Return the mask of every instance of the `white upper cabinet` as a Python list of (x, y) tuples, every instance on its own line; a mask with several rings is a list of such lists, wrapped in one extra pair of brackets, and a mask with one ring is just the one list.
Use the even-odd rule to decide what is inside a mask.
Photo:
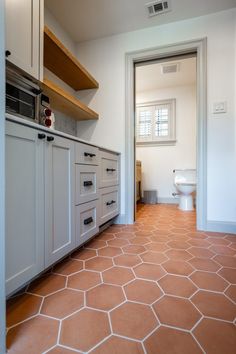
[(6, 14), (6, 59), (15, 65), (38, 80), (42, 79), (42, 70), (43, 62), (42, 64), (43, 36), (43, 18), (44, 0), (5, 0)]

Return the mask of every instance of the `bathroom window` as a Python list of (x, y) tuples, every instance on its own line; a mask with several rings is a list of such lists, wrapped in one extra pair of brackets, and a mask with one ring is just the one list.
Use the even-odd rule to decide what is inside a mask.
[(175, 99), (165, 100), (140, 104), (136, 106), (136, 141), (138, 145), (173, 145), (176, 143), (175, 130)]

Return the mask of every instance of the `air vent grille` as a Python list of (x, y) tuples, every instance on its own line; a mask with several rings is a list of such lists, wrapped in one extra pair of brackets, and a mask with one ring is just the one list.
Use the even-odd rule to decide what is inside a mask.
[(148, 8), (148, 13), (149, 17), (151, 17), (160, 14), (165, 13), (171, 11), (170, 0), (159, 0), (161, 1), (157, 1), (150, 3), (146, 4), (147, 10)]
[(178, 71), (179, 71), (179, 63), (175, 63), (171, 64), (166, 64), (161, 66), (162, 74), (175, 73)]

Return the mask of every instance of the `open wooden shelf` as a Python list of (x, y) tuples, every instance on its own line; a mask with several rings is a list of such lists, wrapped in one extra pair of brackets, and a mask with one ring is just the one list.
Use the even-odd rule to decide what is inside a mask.
[(59, 87), (49, 80), (45, 78), (41, 85), (44, 93), (50, 98), (50, 106), (54, 109), (64, 113), (67, 115), (72, 117), (77, 120), (94, 120), (98, 119), (98, 114), (89, 108), (76, 98), (72, 96)]
[(69, 51), (51, 31), (45, 25), (44, 32), (44, 66), (65, 82), (75, 90), (89, 89), (98, 88), (99, 84)]

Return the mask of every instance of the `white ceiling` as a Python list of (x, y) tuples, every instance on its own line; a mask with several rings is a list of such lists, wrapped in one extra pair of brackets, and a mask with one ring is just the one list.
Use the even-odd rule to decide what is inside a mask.
[[(156, 90), (166, 88), (188, 85), (192, 85), (196, 83), (196, 58), (190, 58), (158, 63), (144, 65), (136, 67), (136, 93), (147, 91)], [(173, 63), (179, 63), (179, 69), (176, 73), (172, 73), (162, 74), (161, 66), (164, 64), (170, 64)]]
[(151, 0), (59, 0), (45, 0), (45, 5), (75, 42), (79, 42), (89, 40), (144, 28), (195, 17), (236, 7), (236, 0), (171, 0), (172, 7), (172, 11), (164, 14), (148, 18), (145, 4), (153, 1)]

